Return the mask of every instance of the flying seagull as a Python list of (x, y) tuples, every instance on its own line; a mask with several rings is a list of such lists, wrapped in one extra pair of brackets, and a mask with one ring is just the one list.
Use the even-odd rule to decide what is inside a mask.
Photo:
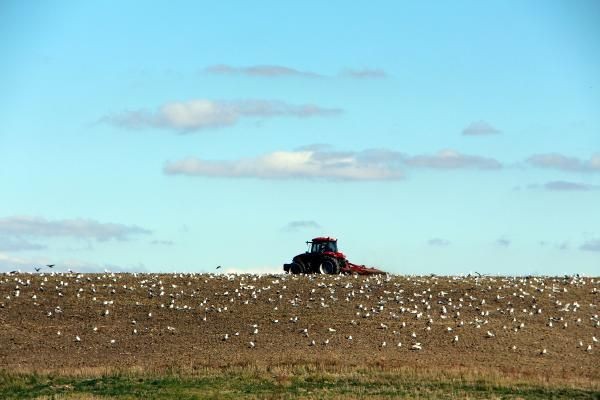
[(216, 268), (216, 269), (220, 269), (221, 267), (219, 264)]
[(52, 268), (56, 265), (54, 264), (45, 265), (49, 268)]
[(41, 270), (41, 267), (34, 267), (35, 271), (38, 272)]

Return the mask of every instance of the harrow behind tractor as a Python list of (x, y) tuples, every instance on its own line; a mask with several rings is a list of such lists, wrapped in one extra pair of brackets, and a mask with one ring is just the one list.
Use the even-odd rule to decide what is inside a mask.
[(355, 264), (348, 261), (345, 255), (337, 250), (337, 239), (329, 237), (318, 237), (306, 242), (309, 247), (307, 252), (298, 255), (293, 258), (292, 262), (288, 264), (284, 264), (284, 271), (293, 274), (308, 274), (312, 273), (335, 274), (353, 274), (364, 275), (385, 274), (385, 272), (378, 269)]

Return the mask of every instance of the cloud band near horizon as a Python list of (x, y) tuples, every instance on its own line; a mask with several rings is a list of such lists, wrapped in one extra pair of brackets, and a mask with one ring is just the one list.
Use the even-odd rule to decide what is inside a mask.
[(99, 241), (116, 240), (128, 240), (130, 237), (138, 235), (149, 235), (153, 231), (134, 225), (126, 225), (115, 223), (103, 223), (90, 219), (84, 219), (80, 218), (74, 219), (50, 220), (41, 217), (21, 216), (13, 216), (11, 217), (0, 218), (0, 235), (19, 238), (24, 237), (70, 237), (92, 239)]

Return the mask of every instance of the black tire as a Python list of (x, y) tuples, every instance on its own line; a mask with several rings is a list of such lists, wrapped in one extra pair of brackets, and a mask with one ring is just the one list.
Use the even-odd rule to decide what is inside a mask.
[(321, 273), (328, 274), (339, 274), (341, 269), (339, 264), (337, 260), (333, 257), (329, 256), (324, 256), (321, 261), (320, 267), (319, 269)]
[(305, 273), (305, 269), (303, 265), (300, 263), (296, 262), (292, 262), (290, 266), (290, 273), (294, 274), (298, 274)]

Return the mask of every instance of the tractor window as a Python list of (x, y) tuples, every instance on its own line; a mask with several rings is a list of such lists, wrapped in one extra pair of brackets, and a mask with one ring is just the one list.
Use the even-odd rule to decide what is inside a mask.
[(318, 243), (312, 243), (311, 252), (312, 253), (333, 252), (337, 252), (337, 243), (335, 242), (322, 242)]
[(335, 242), (327, 242), (325, 251), (336, 252), (337, 252), (337, 243)]

